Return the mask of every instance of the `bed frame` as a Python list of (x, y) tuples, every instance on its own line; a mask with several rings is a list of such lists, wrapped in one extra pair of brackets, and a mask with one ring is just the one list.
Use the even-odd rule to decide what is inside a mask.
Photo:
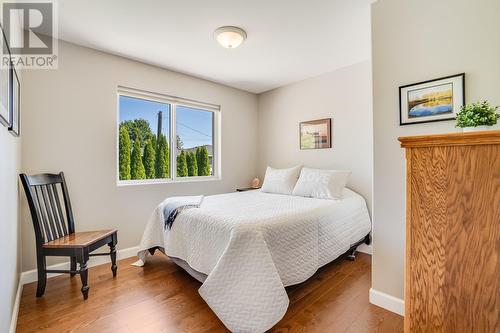
[(364, 244), (369, 245), (371, 244), (371, 235), (369, 234), (367, 234), (364, 238), (353, 244), (350, 248), (346, 253), (347, 256), (346, 257), (348, 260), (353, 261), (355, 260), (356, 251), (358, 246), (364, 243)]
[[(368, 234), (366, 236), (357, 242), (351, 245), (349, 249), (345, 254), (347, 259), (351, 261), (354, 261), (355, 259), (357, 247), (362, 244), (370, 245), (371, 243), (371, 236), (372, 235)], [(154, 256), (155, 251), (160, 248), (158, 247), (153, 247), (148, 250), (152, 256), (153, 254)]]

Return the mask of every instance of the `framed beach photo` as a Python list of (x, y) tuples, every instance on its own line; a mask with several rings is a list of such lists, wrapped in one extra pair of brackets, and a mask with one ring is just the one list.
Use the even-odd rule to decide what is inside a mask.
[(300, 138), (300, 149), (323, 149), (332, 147), (331, 136), (331, 117), (326, 119), (322, 119), (316, 120), (311, 121), (301, 122), (299, 126)]
[[(0, 123), (9, 128), (12, 124), (12, 120), (10, 117), (10, 88), (11, 76), (10, 65), (4, 65), (3, 61), (0, 61)], [(0, 40), (0, 50), (1, 52), (0, 59), (4, 59), (6, 55), (10, 60), (10, 53), (5, 36), (4, 32), (2, 27), (0, 26), (1, 33)]]
[(404, 125), (451, 120), (455, 119), (457, 114), (465, 103), (465, 73), (454, 75), (399, 87), (400, 115), (400, 125)]

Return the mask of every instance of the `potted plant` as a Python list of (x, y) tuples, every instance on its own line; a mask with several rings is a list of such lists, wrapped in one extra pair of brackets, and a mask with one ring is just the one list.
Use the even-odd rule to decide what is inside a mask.
[(479, 103), (480, 102), (464, 105), (458, 113), (456, 119), (456, 127), (462, 128), (464, 132), (473, 131), (479, 131), (488, 130), (489, 128), (497, 123), (497, 119), (500, 118), (500, 114), (497, 114), (498, 106), (494, 107), (490, 105), (488, 101), (483, 101), (485, 102)]

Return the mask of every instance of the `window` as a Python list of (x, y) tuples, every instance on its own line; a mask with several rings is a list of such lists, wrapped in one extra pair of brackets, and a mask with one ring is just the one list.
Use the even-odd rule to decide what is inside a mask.
[(218, 106), (183, 99), (122, 88), (118, 89), (118, 173), (117, 177), (119, 185), (165, 182), (218, 179), (220, 175), (218, 168), (218, 123), (220, 115)]
[(214, 175), (213, 160), (213, 123), (214, 113), (199, 109), (188, 107), (178, 104), (176, 107), (176, 153), (177, 177), (194, 176), (210, 176)]

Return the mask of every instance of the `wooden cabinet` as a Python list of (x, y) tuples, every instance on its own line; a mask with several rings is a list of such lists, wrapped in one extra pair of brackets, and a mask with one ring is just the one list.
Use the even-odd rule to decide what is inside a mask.
[(406, 148), (407, 190), (405, 309), (405, 332), (500, 332), (500, 271), (499, 267), (500, 245), (500, 131), (481, 132), (405, 137), (399, 138), (402, 147)]

